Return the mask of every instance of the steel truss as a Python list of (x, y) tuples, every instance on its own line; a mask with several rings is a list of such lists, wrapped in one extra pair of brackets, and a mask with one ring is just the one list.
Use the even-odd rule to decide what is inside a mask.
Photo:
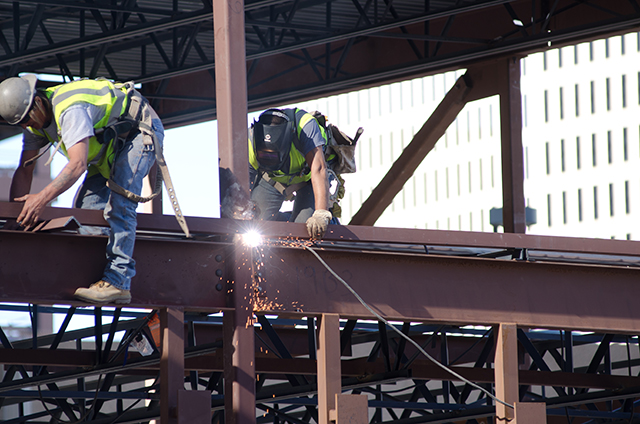
[[(249, 110), (254, 110), (282, 103), (321, 96), (467, 66), (480, 59), (526, 54), (548, 48), (635, 30), (640, 22), (640, 7), (636, 1), (580, 0), (450, 0), (417, 2), (413, 0), (258, 0), (244, 4), (244, 19)], [(150, 1), (120, 1), (112, 2), (35, 0), (23, 2), (0, 1), (0, 73), (6, 77), (28, 72), (62, 75), (65, 79), (102, 76), (118, 80), (134, 80), (144, 84), (143, 91), (153, 102), (168, 127), (214, 118), (216, 113), (213, 5), (210, 0)]]
[[(59, 331), (11, 343), (0, 330), (0, 360), (6, 370), (0, 389), (3, 405), (47, 404), (47, 410), (16, 417), (12, 422), (34, 422), (45, 417), (74, 421), (84, 417), (101, 423), (147, 421), (161, 416), (162, 383), (173, 371), (162, 369), (159, 351), (143, 358), (126, 343), (141, 330), (152, 340), (147, 323), (153, 311), (184, 310), (177, 333), (185, 363), (177, 384), (187, 392), (208, 393), (212, 422), (225, 422), (225, 331), (230, 296), (237, 290), (249, 294), (257, 314), (252, 332), (254, 341), (256, 409), (263, 414), (256, 422), (317, 422), (317, 317), (326, 312), (339, 313), (342, 389), (346, 393), (370, 395), (369, 408), (374, 408), (373, 422), (474, 422), (495, 415), (495, 405), (485, 394), (439, 368), (398, 335), (371, 317), (297, 240), (306, 231), (302, 225), (270, 223), (261, 228), (267, 242), (259, 247), (244, 248), (232, 236), (245, 230), (237, 222), (214, 219), (188, 219), (198, 241), (180, 240), (179, 230), (171, 217), (141, 215), (138, 258), (139, 275), (133, 283), (133, 307), (149, 310), (87, 307), (71, 300), (72, 289), (94, 271), (81, 267), (71, 276), (43, 258), (54, 247), (91, 261), (93, 245), (105, 238), (51, 233), (19, 233), (0, 230), (0, 246), (10, 246), (0, 258), (1, 294), (6, 301), (31, 301), (31, 305), (5, 305), (3, 309), (28, 311), (35, 320), (40, 314), (65, 313), (66, 317)], [(568, 239), (507, 234), (486, 234), (346, 226), (335, 228), (325, 242), (316, 245), (321, 256), (370, 304), (438, 361), (491, 392), (494, 382), (495, 326), (509, 317), (518, 324), (519, 400), (545, 402), (548, 418), (581, 422), (603, 419), (633, 421), (636, 401), (640, 397), (638, 325), (637, 309), (633, 306), (640, 267), (640, 258), (629, 243), (613, 240)], [(156, 281), (152, 291), (142, 287), (158, 257), (184, 261), (179, 252), (186, 250), (210, 275), (205, 283), (198, 274), (182, 275), (180, 268), (164, 268), (167, 279)], [(73, 213), (82, 223), (101, 223), (100, 212), (51, 208), (48, 216)], [(72, 316), (93, 314), (95, 324), (82, 330), (66, 331)], [(237, 267), (250, 267), (252, 278), (246, 291), (235, 283)], [(41, 261), (39, 268), (26, 272), (16, 259), (27, 254)], [(177, 281), (186, 296), (167, 305), (164, 293), (171, 293)], [(15, 217), (16, 204), (1, 203), (0, 216)], [(199, 289), (200, 303), (193, 303), (191, 287)], [(32, 290), (35, 281), (48, 281), (36, 291)], [(235, 263), (240, 251), (249, 261)], [(224, 284), (223, 297), (218, 296), (217, 284)], [(454, 273), (464, 268), (470, 279)], [(111, 323), (101, 324), (104, 316), (114, 317)], [(144, 230), (153, 223), (156, 233)], [(54, 303), (72, 306), (35, 306)], [(388, 282), (404, 280), (402, 287)], [(276, 236), (288, 232), (287, 240)]]

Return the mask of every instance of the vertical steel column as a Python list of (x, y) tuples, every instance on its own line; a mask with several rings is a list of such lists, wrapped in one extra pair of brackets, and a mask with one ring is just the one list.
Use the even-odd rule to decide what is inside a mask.
[(341, 374), (340, 351), (340, 339), (339, 314), (323, 314), (319, 320), (317, 365), (318, 409), (318, 418), (320, 423), (329, 423), (331, 411), (336, 410), (336, 395), (341, 394)]
[(161, 378), (161, 420), (162, 424), (178, 424), (178, 394), (180, 390), (184, 390), (184, 311), (180, 308), (164, 308), (160, 310), (160, 318), (162, 334), (162, 347), (160, 368)]
[(244, 0), (213, 0), (215, 48), (216, 104), (218, 123), (218, 137), (220, 161), (220, 166), (228, 168), (234, 173), (238, 180), (239, 184), (247, 190), (249, 186), (248, 167), (247, 98), (244, 5)]
[[(517, 326), (514, 324), (499, 324), (496, 340), (495, 363), (495, 393), (497, 398), (511, 405), (518, 401), (518, 366), (517, 343)], [(514, 409), (506, 406), (501, 403), (496, 403), (496, 416), (498, 420), (503, 421), (505, 420), (510, 421), (515, 417)]]
[(234, 248), (235, 261), (227, 265), (231, 285), (228, 291), (228, 306), (234, 308), (230, 311), (225, 311), (223, 319), (224, 355), (225, 413), (225, 422), (231, 424), (255, 423), (256, 419), (255, 398), (256, 385), (255, 370), (255, 346), (253, 320), (252, 290), (251, 259), (250, 248), (243, 246), (238, 235)]
[(521, 71), (520, 66), (520, 57), (510, 57), (500, 67), (502, 71), (498, 76), (499, 80), (501, 128), (503, 199), (503, 224), (505, 232), (514, 233), (526, 233), (524, 192), (523, 190), (524, 174), (522, 137), (522, 112), (520, 82)]

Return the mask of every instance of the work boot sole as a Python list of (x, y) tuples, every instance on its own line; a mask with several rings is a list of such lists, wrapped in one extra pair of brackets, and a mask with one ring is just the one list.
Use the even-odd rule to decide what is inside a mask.
[(107, 304), (107, 303), (124, 304), (129, 304), (131, 300), (130, 298), (126, 299), (117, 299), (99, 300), (86, 297), (79, 295), (75, 295), (75, 298), (88, 303)]

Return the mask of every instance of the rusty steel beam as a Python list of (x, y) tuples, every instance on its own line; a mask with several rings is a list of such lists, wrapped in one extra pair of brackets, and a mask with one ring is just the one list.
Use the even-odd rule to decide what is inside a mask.
[(232, 309), (224, 312), (223, 322), (224, 332), (224, 368), (225, 408), (226, 422), (236, 424), (255, 423), (256, 384), (255, 341), (253, 322), (253, 293), (254, 289), (252, 273), (253, 266), (249, 248), (243, 246), (239, 243), (232, 251), (234, 259), (234, 265), (229, 274), (230, 286), (227, 306)]
[[(99, 280), (106, 262), (104, 251), (107, 237), (82, 236), (63, 234), (27, 233), (0, 230), (0, 282), (0, 299), (5, 302), (39, 303), (48, 304), (60, 303), (86, 306), (85, 302), (74, 301), (73, 294), (78, 287), (87, 286)], [(132, 306), (154, 309), (169, 306), (187, 307), (192, 310), (218, 311), (226, 306), (225, 297), (226, 285), (221, 277), (215, 274), (217, 270), (223, 270), (225, 266), (226, 245), (219, 243), (206, 243), (191, 241), (154, 240), (139, 238), (136, 242), (135, 256), (137, 273), (132, 282)], [(65, 258), (76, 258), (72, 266)]]
[(525, 215), (524, 186), (524, 167), (522, 137), (522, 104), (520, 86), (520, 58), (514, 57), (504, 60), (498, 68), (496, 77), (500, 82), (500, 101), (501, 145), (502, 161), (503, 223), (504, 231), (508, 233), (526, 233)]
[[(620, 390), (640, 387), (640, 377), (594, 373), (518, 370), (519, 385), (547, 386)], [(58, 351), (22, 349), (18, 350), (0, 349), (0, 362), (5, 364), (40, 365), (54, 366), (51, 371), (61, 370), (68, 366), (90, 368), (95, 364), (88, 355), (95, 357), (95, 351), (87, 351), (86, 355), (78, 356), (67, 350)], [(255, 372), (262, 374), (267, 374), (272, 378), (285, 379), (285, 374), (308, 375), (317, 375), (317, 364), (315, 360), (306, 358), (268, 358), (257, 356), (255, 360)], [(366, 383), (368, 376), (384, 374), (387, 370), (383, 358), (371, 363), (365, 358), (341, 360), (341, 374), (343, 378), (357, 377)], [(203, 373), (224, 372), (223, 352), (219, 352), (185, 358), (184, 365), (185, 371), (198, 371)], [(427, 359), (415, 360), (410, 369), (410, 378), (421, 380), (430, 380), (461, 381)], [(463, 366), (449, 366), (453, 371), (465, 378), (476, 383), (495, 383), (495, 373), (492, 368), (474, 368)], [(154, 375), (161, 369), (157, 360), (150, 363), (142, 363), (135, 368), (128, 368), (120, 372), (124, 374), (145, 374)], [(138, 355), (130, 353), (128, 361), (145, 360)], [(63, 373), (59, 380), (68, 380), (69, 376)], [(64, 360), (63, 355), (69, 355), (69, 362)], [(122, 363), (119, 359), (115, 364)]]
[(249, 189), (248, 163), (247, 100), (246, 61), (244, 14), (244, 0), (231, 2), (227, 1), (213, 1), (213, 20), (214, 26), (216, 107), (218, 123), (218, 138), (220, 162), (220, 166), (230, 169), (235, 175), (241, 187), (245, 190)]
[(161, 308), (160, 315), (162, 342), (160, 368), (161, 422), (167, 424), (178, 424), (178, 415), (176, 411), (178, 407), (178, 400), (179, 392), (184, 390), (184, 351), (183, 347), (184, 343), (184, 311), (180, 308)]
[[(640, 312), (633, 301), (640, 295), (640, 268), (634, 268), (454, 257), (424, 255), (369, 253), (326, 249), (318, 252), (325, 262), (339, 275), (375, 310), (389, 319), (486, 325), (510, 321), (522, 326), (538, 328), (567, 328), (634, 334), (640, 331)], [(277, 313), (301, 311), (306, 314), (337, 313), (343, 318), (372, 316), (349, 291), (314, 257), (304, 249), (269, 247), (265, 249), (261, 298), (264, 304), (281, 305), (270, 312)]]
[[(432, 245), (473, 247), (533, 249), (534, 250), (629, 256), (640, 256), (636, 241), (528, 235), (524, 234), (471, 232), (391, 228), (350, 225), (348, 226), (330, 225), (324, 239), (328, 242), (368, 242), (372, 243)], [(198, 235), (217, 235), (219, 240), (233, 240), (233, 235), (245, 232), (251, 229), (257, 230), (267, 239), (287, 238), (292, 239), (307, 239), (308, 235), (305, 224), (263, 221), (257, 222), (210, 218), (186, 217), (189, 227), (199, 240)], [(106, 225), (101, 211), (65, 208), (46, 207), (43, 213), (43, 219), (72, 216), (84, 225)], [(181, 238), (181, 230), (174, 217), (166, 215), (138, 214), (138, 230), (178, 233)], [(22, 207), (19, 203), (0, 202), (0, 219), (17, 217)], [(2, 234), (16, 233), (0, 230), (0, 243)]]

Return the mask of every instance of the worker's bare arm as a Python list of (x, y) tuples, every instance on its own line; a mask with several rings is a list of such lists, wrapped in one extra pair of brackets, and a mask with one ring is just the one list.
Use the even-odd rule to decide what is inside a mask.
[(17, 197), (21, 197), (29, 193), (33, 177), (33, 173), (35, 168), (35, 161), (28, 166), (24, 166), (25, 162), (37, 156), (39, 152), (38, 150), (27, 150), (22, 151), (19, 165), (14, 174), (12, 179), (9, 196), (10, 201), (15, 201)]
[(310, 168), (311, 174), (311, 181), (315, 198), (315, 210), (327, 210), (328, 206), (328, 182), (326, 172), (326, 164), (323, 151), (321, 147), (316, 147), (305, 156), (306, 161)]
[(86, 170), (88, 153), (89, 138), (85, 138), (71, 147), (67, 151), (69, 161), (65, 166), (57, 177), (41, 191), (35, 194), (27, 194), (14, 200), (26, 202), (18, 218), (18, 222), (25, 226), (34, 225), (38, 220), (42, 211), (47, 204), (71, 187)]

